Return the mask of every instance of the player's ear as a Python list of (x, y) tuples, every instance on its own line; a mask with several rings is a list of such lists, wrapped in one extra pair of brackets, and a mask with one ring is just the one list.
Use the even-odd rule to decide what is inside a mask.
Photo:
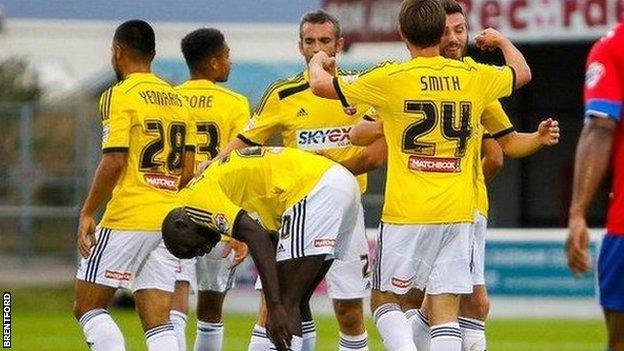
[(397, 27), (397, 29), (398, 33), (402, 41), (405, 41), (406, 39), (406, 38), (399, 24)]
[(339, 53), (343, 51), (344, 47), (344, 45), (345, 41), (343, 37), (339, 37), (336, 43), (336, 52)]
[(211, 71), (218, 71), (220, 64), (220, 62), (219, 57), (211, 57), (209, 60), (209, 64)]
[(304, 53), (303, 46), (303, 42), (301, 38), (298, 42), (298, 48), (301, 55), (305, 56)]

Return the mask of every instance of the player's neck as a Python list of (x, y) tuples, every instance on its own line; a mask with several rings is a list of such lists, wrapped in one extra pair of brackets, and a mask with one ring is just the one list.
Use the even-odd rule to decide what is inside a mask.
[(432, 46), (423, 48), (421, 47), (414, 46), (408, 43), (407, 45), (408, 51), (409, 51), (412, 58), (423, 57), (433, 57), (440, 56), (440, 52), (439, 45)]
[(124, 79), (129, 75), (135, 73), (151, 73), (151, 66), (148, 62), (148, 64), (142, 63), (129, 63), (128, 66), (123, 68), (123, 75)]
[(200, 73), (192, 73), (190, 79), (191, 80), (207, 80), (213, 83), (216, 83), (216, 78), (208, 74)]

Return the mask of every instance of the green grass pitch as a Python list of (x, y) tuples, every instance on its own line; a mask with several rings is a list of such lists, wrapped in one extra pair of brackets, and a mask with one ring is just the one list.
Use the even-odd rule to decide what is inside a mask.
[[(62, 350), (66, 351), (81, 350), (88, 350), (79, 326), (72, 316), (71, 307), (73, 294), (70, 287), (49, 289), (12, 289), (12, 341), (14, 350), (33, 351)], [(605, 332), (603, 322), (599, 320), (518, 319), (493, 319), (487, 324), (488, 350), (499, 351), (553, 351), (599, 351), (604, 349)], [(246, 350), (251, 328), (254, 322), (254, 315), (229, 314), (226, 310), (225, 324), (226, 330), (224, 351)], [(118, 322), (125, 336), (127, 351), (146, 350), (143, 335), (138, 318), (133, 310), (112, 310), (113, 318)], [(317, 351), (337, 350), (337, 325), (331, 317), (316, 318), (318, 335), (317, 340)], [(369, 318), (370, 351), (383, 350), (380, 338)], [(187, 332), (188, 340), (188, 350), (192, 349), (195, 320), (191, 316)]]

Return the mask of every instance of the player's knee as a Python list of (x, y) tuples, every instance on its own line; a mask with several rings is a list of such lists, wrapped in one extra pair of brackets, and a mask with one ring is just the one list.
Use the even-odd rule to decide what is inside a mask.
[(364, 325), (363, 318), (363, 313), (362, 300), (359, 299), (355, 300), (334, 300), (334, 309), (341, 331), (350, 334), (361, 333)]
[(461, 302), (461, 315), (468, 317), (482, 320), (486, 319), (489, 313), (490, 307), (490, 302), (489, 297), (485, 294), (473, 294), (464, 296), (462, 299)]

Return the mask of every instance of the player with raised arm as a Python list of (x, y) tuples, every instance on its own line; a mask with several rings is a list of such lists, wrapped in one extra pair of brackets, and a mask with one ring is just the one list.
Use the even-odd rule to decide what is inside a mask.
[[(337, 101), (331, 101), (314, 96), (310, 90), (307, 70), (294, 77), (275, 83), (268, 88), (247, 127), (221, 152), (226, 155), (230, 150), (248, 146), (265, 144), (272, 134), (279, 131), (284, 145), (313, 152), (321, 152), (325, 156), (340, 163), (355, 174), (362, 174), (357, 177), (362, 192), (366, 191), (367, 177), (363, 173), (380, 165), (386, 159), (376, 149), (383, 145), (383, 140), (366, 148), (355, 147), (350, 143), (348, 134), (356, 119), (362, 119), (371, 106), (361, 104), (348, 109)], [(357, 235), (353, 237), (348, 257), (335, 261), (327, 275), (328, 293), (332, 301), (340, 332), (338, 351), (367, 350), (367, 333), (365, 328), (362, 298), (368, 295), (370, 287), (368, 246), (365, 234), (364, 215), (357, 221)], [(340, 25), (337, 19), (324, 11), (316, 11), (305, 14), (300, 21), (299, 50), (307, 64), (315, 53), (322, 51), (333, 57), (342, 50), (344, 42), (340, 32)], [(259, 320), (253, 331), (249, 351), (261, 351), (267, 348), (268, 340), (264, 334), (262, 312), (260, 312)], [(314, 350), (316, 334), (315, 326), (309, 312), (304, 318), (304, 350)]]
[[(500, 103), (497, 101), (487, 106), (481, 118), (493, 119), (492, 114), (501, 115), (494, 120), (505, 121), (497, 128), (498, 132), (494, 135), (489, 134), (483, 127), (479, 128), (478, 138), (482, 139), (481, 148), (477, 153), (478, 158), (477, 175), (475, 186), (477, 190), (477, 199), (476, 203), (477, 213), (473, 238), (474, 258), (472, 274), (473, 286), (473, 294), (463, 295), (461, 300), (459, 321), (464, 349), (474, 351), (482, 351), (486, 349), (485, 324), (489, 311), (490, 305), (484, 277), (485, 237), (487, 227), (488, 201), (486, 184), (503, 165), (503, 151), (509, 156), (515, 157), (537, 151), (540, 147), (553, 145), (558, 142), (559, 130), (557, 121), (544, 120), (535, 133), (519, 133), (515, 131)], [(465, 56), (468, 42), (468, 31), (466, 19), (460, 6), (455, 0), (441, 0), (446, 14), (446, 27), (440, 43), (440, 51), (443, 57), (460, 60), (472, 60)], [(429, 325), (427, 317), (426, 303), (419, 312), (424, 296), (424, 292), (413, 289), (402, 298), (401, 305), (414, 330), (416, 345), (419, 350), (427, 349), (429, 344)], [(383, 137), (383, 129), (382, 122), (373, 122), (363, 121), (351, 130), (351, 141), (357, 145), (367, 145), (373, 141)]]
[[(119, 82), (105, 91), (100, 99), (99, 108), (103, 126), (102, 146), (103, 155), (95, 174), (91, 188), (80, 213), (77, 237), (78, 248), (82, 258), (76, 275), (74, 313), (84, 332), (88, 344), (92, 350), (125, 350), (123, 335), (106, 310), (118, 287), (132, 288), (149, 351), (178, 351), (178, 344), (170, 318), (171, 298), (179, 261), (168, 252), (162, 242), (161, 223), (177, 193), (179, 185), (187, 182), (193, 175), (194, 134), (189, 132), (193, 125), (183, 99), (169, 84), (152, 74), (150, 67), (155, 54), (155, 36), (150, 24), (140, 20), (123, 22), (116, 30), (113, 38), (111, 61)], [(110, 197), (103, 216), (97, 228), (93, 217), (96, 211)]]
[[(231, 68), (229, 48), (222, 33), (215, 28), (202, 28), (188, 34), (181, 40), (181, 49), (190, 72), (190, 80), (174, 88), (187, 100), (191, 116), (195, 122), (197, 144), (195, 156), (196, 164), (214, 158), (221, 149), (240, 132), (249, 119), (249, 104), (244, 96), (216, 84), (227, 81)], [(210, 253), (196, 259), (183, 260), (181, 271), (177, 276), (171, 318), (180, 342), (180, 349), (186, 350), (186, 336), (185, 332), (190, 282), (197, 277), (198, 302), (197, 309), (197, 334), (194, 347), (194, 351), (217, 351), (222, 349), (224, 330), (222, 319), (222, 307), (227, 291), (233, 286), (235, 269), (231, 266), (243, 260), (246, 255), (245, 244), (232, 240), (220, 242)], [(237, 248), (236, 254), (228, 255), (232, 245)]]
[[(269, 349), (285, 350), (286, 335), (275, 329), (281, 323), (287, 323), (288, 331), (293, 334), (290, 350), (299, 351), (303, 348), (301, 314), (314, 290), (331, 265), (334, 258), (340, 258), (347, 253), (350, 235), (354, 235), (356, 220), (361, 214), (359, 187), (353, 175), (343, 167), (326, 158), (296, 149), (255, 147), (235, 151), (213, 163), (185, 189), (181, 191), (179, 203), (182, 207), (172, 211), (163, 225), (163, 233), (168, 249), (178, 257), (202, 255), (207, 244), (218, 239), (218, 235), (201, 234), (202, 228), (208, 228), (233, 237), (246, 243), (259, 269), (268, 310), (267, 335), (275, 345)], [(280, 228), (277, 248), (271, 243), (268, 231), (250, 218), (248, 213), (256, 213), (269, 228)], [(271, 279), (276, 264), (278, 281)]]
[(315, 55), (310, 63), (310, 86), (315, 94), (325, 98), (340, 99), (346, 104), (369, 103), (377, 109), (384, 122), (383, 126), (388, 148), (388, 170), (385, 199), (379, 236), (377, 257), (373, 271), (373, 289), (371, 304), (377, 326), (389, 350), (416, 350), (410, 326), (399, 305), (399, 296), (404, 294), (412, 287), (426, 289), (430, 305), (431, 340), (429, 350), (461, 350), (461, 333), (458, 322), (460, 295), (472, 293), (472, 279), (470, 270), (471, 242), (475, 216), (475, 193), (473, 189), (477, 171), (478, 129), (481, 123), (489, 130), (495, 131), (500, 121), (482, 120), (481, 115), (486, 106), (530, 81), (530, 70), (521, 53), (507, 39), (503, 40), (490, 30), (484, 30), (479, 39), (481, 48), (501, 48), (508, 66), (497, 67), (439, 57), (439, 43), (445, 28), (445, 11), (438, 0), (407, 0), (402, 3), (399, 20), (401, 34), (413, 59), (401, 64), (383, 63), (357, 76), (334, 77), (329, 73), (335, 61), (321, 52)]
[(587, 212), (610, 165), (613, 171), (610, 199), (606, 225), (607, 233), (603, 239), (597, 265), (597, 272), (600, 302), (603, 309), (607, 326), (609, 351), (624, 351), (624, 190), (623, 175), (624, 143), (621, 138), (624, 96), (624, 23), (619, 23), (610, 32), (595, 43), (588, 56), (586, 65), (584, 99), (585, 103), (585, 122), (577, 146), (575, 161), (572, 200), (569, 212), (569, 233), (566, 246), (568, 265), (574, 274), (586, 273), (591, 269), (589, 251), (588, 253), (589, 236), (586, 218)]

